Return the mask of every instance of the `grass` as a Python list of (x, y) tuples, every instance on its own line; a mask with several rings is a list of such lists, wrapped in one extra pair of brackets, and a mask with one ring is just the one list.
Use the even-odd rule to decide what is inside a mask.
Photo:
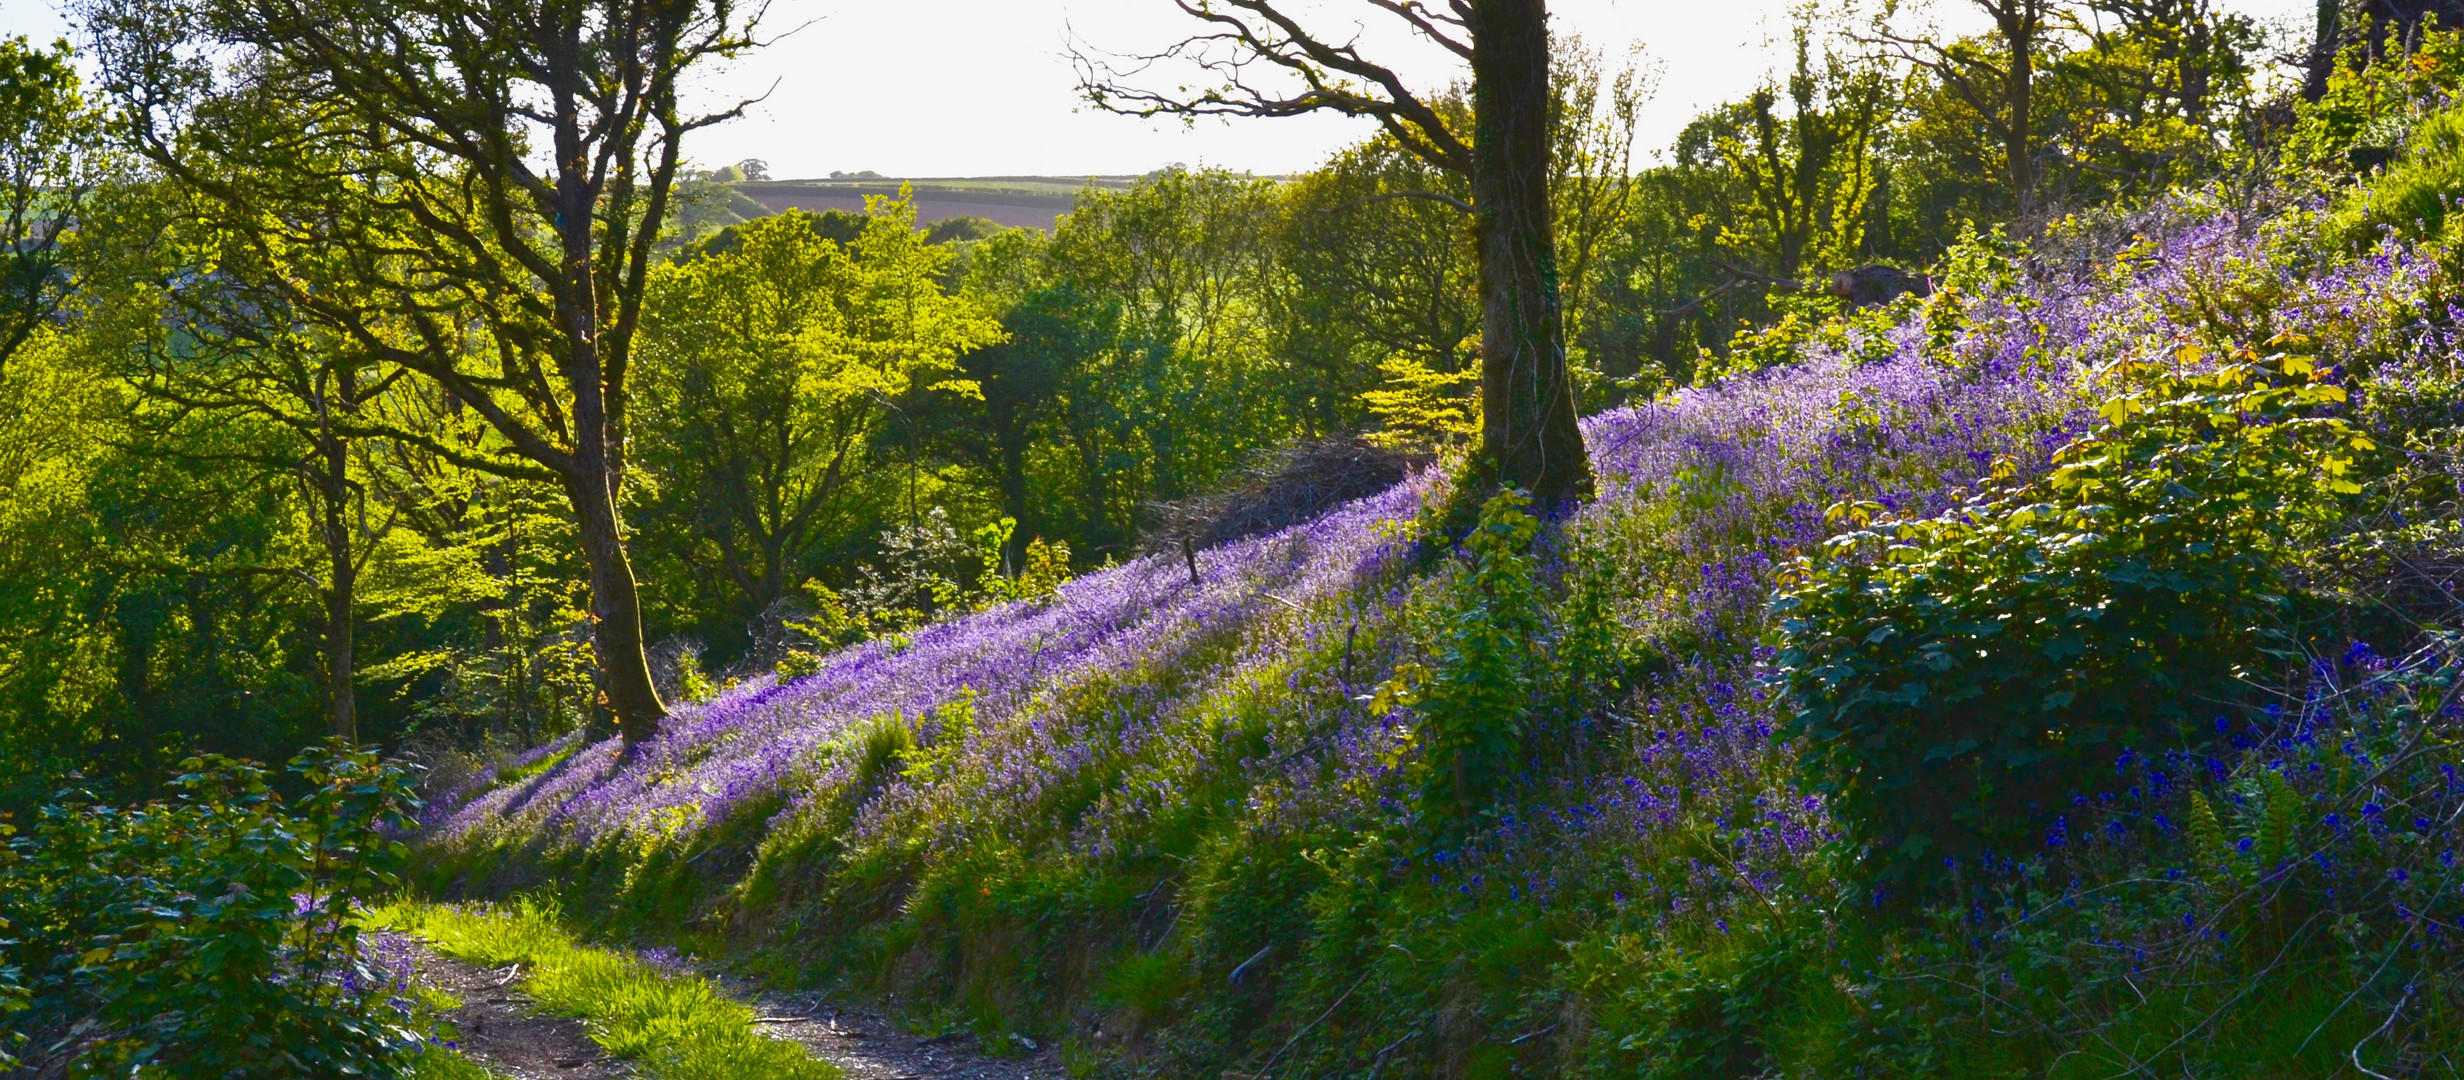
[[(843, 1075), (836, 1067), (811, 1057), (802, 1047), (758, 1033), (751, 1009), (724, 996), (708, 979), (666, 973), (626, 954), (581, 945), (565, 930), (555, 906), (524, 899), (506, 905), (462, 906), (401, 902), (373, 909), (368, 922), (420, 936), (447, 956), (485, 965), (521, 964), (526, 972), (520, 986), (545, 1012), (586, 1020), (592, 1039), (611, 1054), (642, 1062), (646, 1075), (664, 1080), (838, 1080)], [(486, 1075), (441, 1068), (432, 1075), (447, 1080)]]
[(495, 773), (496, 781), (501, 784), (516, 783), (544, 773), (570, 758), (581, 745), (578, 740), (565, 748), (542, 756), (526, 765), (517, 766), (509, 763), (498, 768)]
[(502, 1074), (495, 1073), (473, 1060), (445, 1047), (432, 1045), (423, 1047), (415, 1053), (410, 1063), (409, 1076), (417, 1080), (502, 1080)]

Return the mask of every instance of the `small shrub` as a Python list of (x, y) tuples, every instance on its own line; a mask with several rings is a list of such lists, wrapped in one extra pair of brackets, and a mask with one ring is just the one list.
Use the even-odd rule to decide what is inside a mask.
[(822, 669), (823, 659), (819, 654), (802, 650), (790, 650), (778, 660), (774, 667), (774, 674), (781, 684), (816, 674)]
[(858, 580), (842, 595), (848, 611), (871, 634), (906, 632), (960, 606), (966, 590), (960, 583), (964, 565), (975, 553), (950, 522), (945, 508), (933, 507), (916, 520), (887, 530), (880, 540), (881, 558), (858, 566)]
[[(807, 581), (800, 588), (811, 610), (805, 618), (782, 620), (783, 629), (802, 636), (816, 651), (824, 652), (859, 641), (865, 636), (866, 628), (862, 615), (850, 610), (844, 597), (819, 581)], [(785, 669), (790, 660), (782, 659), (780, 677), (784, 679), (791, 677)], [(812, 672), (803, 670), (796, 677)]]
[(972, 606), (991, 606), (1007, 602), (1046, 599), (1058, 593), (1059, 587), (1070, 579), (1070, 550), (1066, 542), (1036, 538), (1022, 552), (1021, 566), (1009, 567), (1007, 553), (1018, 523), (1006, 516), (975, 530), (971, 535), (977, 545), (977, 552), (982, 568)]
[(1398, 354), (1379, 363), (1385, 386), (1360, 394), (1361, 405), (1379, 421), (1379, 430), (1365, 437), (1370, 446), (1399, 451), (1427, 452), (1464, 443), (1477, 434), (1481, 426), (1479, 395), (1475, 392), (1478, 370), (1469, 368), (1453, 372), (1436, 371), (1414, 356)]
[(1462, 547), (1472, 561), (1465, 579), (1422, 619), (1416, 633), (1428, 655), (1428, 664), (1402, 664), (1371, 710), (1406, 704), (1418, 714), (1430, 777), (1424, 802), (1441, 813), (1467, 818), (1491, 799), (1498, 776), (1512, 772), (1520, 758), (1521, 740), (1545, 660), (1539, 648), (1545, 617), (1545, 600), (1531, 548), (1539, 527), (1525, 494), (1509, 488), (1490, 498)]
[(2204, 375), (2140, 364), (2111, 373), (2138, 383), (2103, 406), (2104, 425), (2057, 454), (2053, 472), (2040, 482), (1985, 494), (1940, 517), (1916, 521), (1872, 520), (1879, 506), (1842, 504), (1832, 514), (1856, 527), (1798, 564), (1800, 576), (1774, 600), (1783, 628), (1778, 660), (1811, 780), (1884, 882), (1940, 884), (1946, 867), (1993, 853), (2006, 858), (2040, 848), (2048, 818), (2075, 795), (2112, 788), (2117, 757), (2185, 745), (2198, 714), (2244, 695), (2241, 679), (2281, 637), (2298, 532), (2334, 516), (2341, 496), (2362, 490), (2345, 475), (2367, 442), (2342, 421), (2312, 414), (2345, 395), (2300, 357), (2229, 362)]
[(353, 914), (360, 898), (392, 889), (411, 802), (406, 774), (364, 752), (319, 748), (303, 753), (289, 768), (310, 793), (286, 802), (260, 767), (219, 758), (190, 759), (167, 801), (119, 809), (72, 795), (44, 809), (31, 830), (0, 852), (0, 912), (14, 939), (0, 943), (0, 965), (28, 973), (28, 985), (13, 997), (11, 1030), (38, 1033), (31, 1050), (57, 1045), (61, 1062), (93, 1076), (108, 1072), (170, 1078), (396, 1076), (419, 1038), (409, 1027), (415, 1004), (398, 996), (400, 977), (364, 949)]
[(1029, 541), (1019, 573), (1009, 582), (1009, 594), (1012, 599), (1046, 599), (1058, 594), (1060, 587), (1071, 579), (1071, 550), (1067, 542), (1039, 537)]
[(695, 704), (705, 703), (717, 697), (724, 687), (712, 680), (702, 668), (698, 651), (687, 651), (680, 654), (677, 663), (678, 693), (683, 701)]

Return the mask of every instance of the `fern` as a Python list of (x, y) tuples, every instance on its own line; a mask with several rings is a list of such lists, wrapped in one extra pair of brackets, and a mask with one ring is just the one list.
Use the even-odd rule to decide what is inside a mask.
[(2255, 844), (2258, 869), (2262, 875), (2271, 874), (2281, 867), (2291, 852), (2296, 830), (2296, 805), (2298, 797), (2280, 774), (2268, 771), (2264, 776), (2264, 815), (2260, 831)]

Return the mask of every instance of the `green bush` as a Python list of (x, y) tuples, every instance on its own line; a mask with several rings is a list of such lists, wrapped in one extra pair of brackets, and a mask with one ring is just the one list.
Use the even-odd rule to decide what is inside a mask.
[(1370, 698), (1371, 713), (1407, 706), (1416, 717), (1425, 775), (1420, 802), (1435, 820), (1461, 824), (1500, 799), (1505, 781), (1535, 762), (1570, 722), (1603, 703), (1624, 678), (1623, 632), (1608, 609), (1608, 580), (1579, 570), (1580, 557), (1544, 566), (1544, 556), (1572, 541), (1560, 530), (1544, 537), (1527, 495), (1509, 487), (1488, 498), (1461, 545), (1457, 572), (1431, 579), (1413, 604), (1407, 626), (1421, 659), (1397, 664), (1393, 675)]
[(1807, 560), (1774, 600), (1782, 629), (1778, 660), (1804, 762), (1878, 884), (1943, 885), (1947, 868), (1987, 855), (2024, 858), (2041, 849), (2048, 821), (2074, 800), (2117, 785), (2116, 759), (2188, 744), (2196, 723), (2242, 693), (2242, 679), (2280, 639), (2291, 591), (2287, 572), (2310, 531), (2337, 516), (2339, 500), (2362, 489), (2347, 474), (2369, 443), (2342, 420), (2315, 414), (2345, 396), (2301, 357), (2240, 358), (2198, 375), (2199, 357), (2180, 356), (2173, 365), (2123, 363), (2104, 373), (2115, 386), (2097, 431), (2062, 449), (2044, 480), (1989, 492), (1929, 521), (1877, 521), (1872, 504), (1834, 506), (1833, 517), (1856, 526)]
[(27, 973), (10, 1027), (36, 1035), (27, 1048), (87, 1075), (140, 1073), (148, 1077), (265, 1078), (399, 1075), (419, 1036), (408, 1028), (412, 1007), (394, 996), (401, 973), (387, 970), (362, 947), (353, 913), (357, 899), (393, 888), (402, 846), (390, 837), (408, 826), (409, 788), (403, 772), (367, 753), (319, 748), (303, 753), (289, 768), (309, 794), (286, 802), (260, 767), (217, 758), (190, 759), (167, 801), (120, 809), (72, 796), (42, 810), (32, 828), (0, 853), (0, 914), (12, 936), (0, 945), (0, 965)]
[(1498, 776), (1513, 771), (1546, 655), (1540, 650), (1546, 604), (1531, 549), (1539, 524), (1527, 510), (1530, 499), (1519, 491), (1506, 488), (1484, 503), (1477, 525), (1462, 543), (1471, 565), (1460, 585), (1441, 594), (1441, 603), (1423, 611), (1415, 634), (1429, 658), (1428, 664), (1403, 664), (1371, 710), (1380, 712), (1390, 704), (1407, 704), (1418, 714), (1430, 776), (1424, 802), (1441, 816), (1467, 817), (1490, 802)]

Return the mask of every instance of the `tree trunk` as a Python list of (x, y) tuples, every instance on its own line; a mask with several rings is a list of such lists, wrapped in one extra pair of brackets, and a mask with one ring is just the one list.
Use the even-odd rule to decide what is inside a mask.
[(2033, 55), (2038, 28), (2035, 0), (2011, 0), (1996, 16), (2009, 53), (2007, 87), (2008, 126), (2004, 133), (2008, 180), (2014, 197), (2015, 217), (2024, 221), (2034, 207), (2036, 180), (2031, 142), (2032, 126)]
[(622, 542), (619, 522), (606, 470), (595, 476), (568, 477), (568, 494), (577, 512), (581, 544), (588, 569), (593, 619), (592, 640), (606, 704), (628, 746), (654, 738), (666, 713), (648, 667), (636, 579)]
[(1012, 566), (1023, 566), (1024, 547), (1035, 528), (1035, 517), (1029, 513), (1029, 495), (1025, 468), (1028, 434), (1024, 424), (1006, 416), (998, 426), (998, 464), (1000, 495), (1004, 513), (1018, 524), (1004, 553)]
[(1591, 495), (1592, 479), (1576, 416), (1574, 393), (1565, 358), (1550, 185), (1552, 99), (1549, 83), (1549, 37), (1544, 0), (1475, 0), (1470, 7), (1475, 125), (1471, 175), (1482, 297), (1482, 459), (1497, 480), (1524, 488), (1541, 508), (1552, 509)]
[(356, 745), (359, 741), (355, 701), (355, 646), (354, 621), (356, 568), (346, 510), (348, 497), (347, 460), (341, 440), (329, 437), (321, 448), (324, 470), (319, 479), (323, 504), (322, 536), (329, 562), (326, 595), (325, 655), (328, 685), (328, 734)]
[(2342, 0), (2318, 0), (2316, 7), (2316, 21), (2314, 42), (2306, 62), (2302, 98), (2314, 103), (2323, 98), (2340, 47), (2342, 34), (2340, 23)]
[(324, 647), (328, 693), (328, 735), (355, 745), (360, 741), (356, 721), (354, 624), (356, 569), (348, 512), (350, 496), (348, 442), (331, 421), (334, 402), (328, 391), (338, 390), (342, 405), (356, 409), (358, 402), (356, 371), (346, 364), (330, 371), (335, 383), (330, 387), (321, 373), (308, 396), (317, 416), (317, 429), (309, 433), (317, 461), (309, 480), (321, 504), (319, 529), (328, 562), (326, 588), (322, 591), (325, 610)]
[(560, 162), (568, 164), (557, 184), (565, 278), (557, 294), (557, 313), (565, 333), (564, 379), (573, 398), (570, 410), (574, 447), (564, 478), (576, 515), (590, 580), (594, 624), (592, 637), (603, 699), (628, 747), (655, 738), (666, 715), (647, 664), (637, 583), (624, 547), (615, 498), (622, 481), (622, 442), (616, 423), (622, 395), (621, 371), (608, 372), (601, 350), (599, 299), (592, 267), (594, 196), (571, 163), (582, 161), (575, 134), (560, 122), (556, 139)]

